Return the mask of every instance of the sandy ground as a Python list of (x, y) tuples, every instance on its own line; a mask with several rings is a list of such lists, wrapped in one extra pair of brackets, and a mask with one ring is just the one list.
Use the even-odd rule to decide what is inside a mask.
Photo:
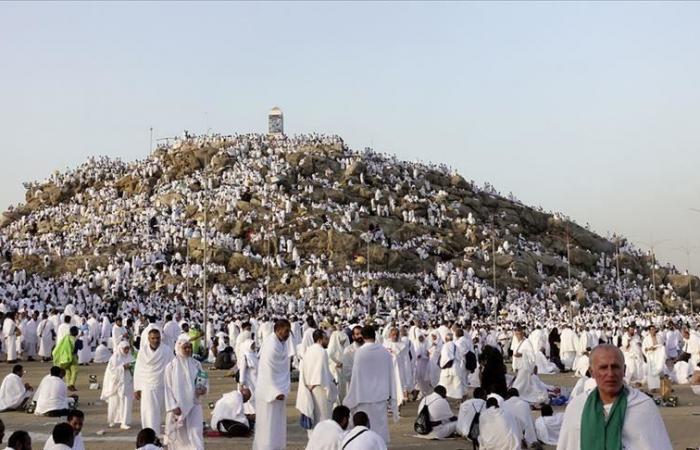
[[(96, 374), (100, 383), (104, 374), (104, 364), (80, 368), (77, 386), (79, 390), (80, 408), (87, 414), (83, 434), (87, 449), (105, 450), (134, 449), (135, 438), (140, 420), (136, 401), (134, 412), (134, 428), (126, 431), (107, 428), (106, 415), (106, 404), (99, 400), (99, 391), (88, 389), (88, 375)], [(675, 408), (659, 408), (671, 436), (674, 449), (684, 450), (689, 447), (700, 445), (700, 397), (694, 395), (688, 387), (677, 386), (675, 394), (679, 396), (680, 404)], [(417, 402), (402, 406), (402, 419), (396, 424), (391, 424), (392, 449), (430, 448), (435, 449), (471, 449), (471, 443), (461, 439), (442, 441), (428, 441), (412, 437), (413, 433), (412, 425), (416, 414)], [(18, 412), (7, 412), (0, 415), (7, 428), (6, 439), (13, 430), (21, 429), (28, 430), (32, 435), (35, 449), (41, 449), (57, 419), (36, 416)], [(296, 384), (287, 404), (288, 418), (288, 450), (304, 449), (307, 434), (298, 426), (298, 414), (294, 408)], [(231, 390), (234, 386), (234, 380), (223, 377), (223, 371), (210, 371), (211, 390), (204, 403), (216, 401), (222, 393)], [(206, 449), (250, 449), (253, 439), (206, 438)], [(33, 362), (24, 364), (27, 372), (25, 381), (36, 387), (39, 381), (48, 371), (50, 364)], [(551, 385), (572, 386), (576, 380), (569, 375), (543, 376), (543, 380)], [(11, 366), (3, 363), (0, 367), (0, 374), (3, 378), (10, 370)], [(205, 404), (205, 419), (209, 420), (211, 412)], [(104, 431), (104, 435), (98, 435), (98, 431)]]

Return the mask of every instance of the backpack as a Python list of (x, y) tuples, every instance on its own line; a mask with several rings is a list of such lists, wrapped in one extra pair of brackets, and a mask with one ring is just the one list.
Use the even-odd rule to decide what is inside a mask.
[(467, 438), (472, 442), (473, 448), (477, 448), (479, 446), (478, 441), (479, 436), (480, 432), (479, 422), (480, 416), (480, 409), (478, 412), (473, 404), (472, 405), (475, 411), (475, 414), (471, 422), (468, 433)]
[(465, 356), (465, 367), (467, 371), (473, 372), (476, 370), (477, 366), (477, 359), (475, 353), (472, 351), (468, 351)]
[(432, 425), (430, 421), (430, 417), (427, 402), (420, 411), (418, 415), (414, 424), (414, 431), (420, 435), (425, 435), (429, 434), (432, 430)]

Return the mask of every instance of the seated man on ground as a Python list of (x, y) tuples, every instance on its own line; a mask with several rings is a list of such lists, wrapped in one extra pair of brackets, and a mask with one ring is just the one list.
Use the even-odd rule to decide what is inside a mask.
[(514, 388), (510, 388), (507, 392), (507, 398), (502, 404), (503, 409), (508, 412), (515, 420), (521, 431), (520, 438), (525, 440), (528, 446), (530, 446), (537, 442), (537, 437), (529, 403), (519, 397), (519, 391)]
[(138, 432), (136, 443), (136, 450), (159, 450), (163, 447), (157, 436), (154, 430), (150, 428), (144, 428)]
[(36, 403), (35, 415), (45, 415), (51, 417), (55, 417), (66, 416), (69, 411), (69, 404), (67, 392), (67, 387), (63, 379), (65, 371), (56, 365), (50, 368), (50, 374), (43, 378), (38, 387), (34, 395), (33, 399)]
[(465, 400), (460, 406), (458, 414), (458, 418), (456, 428), (456, 432), (462, 436), (468, 439), (472, 424), (477, 414), (480, 414), (484, 409), (486, 401), (486, 391), (480, 387), (474, 388), (474, 390), (472, 399)]
[(32, 450), (32, 445), (31, 438), (28, 432), (19, 430), (12, 433), (9, 438), (8, 442), (8, 446), (6, 450)]
[(28, 383), (24, 383), (21, 377), (24, 375), (24, 370), (22, 365), (17, 364), (13, 367), (12, 372), (5, 377), (0, 386), (0, 412), (12, 410), (20, 410), (25, 408), (27, 402), (31, 397), (33, 393), (32, 387)]
[(507, 412), (501, 409), (497, 397), (490, 397), (486, 400), (485, 409), (480, 415), (479, 425), (480, 431), (478, 440), (480, 450), (521, 450), (522, 446), (521, 431), (514, 418)]
[(432, 430), (429, 434), (425, 435), (426, 438), (435, 439), (444, 439), (454, 434), (457, 426), (457, 418), (452, 412), (449, 403), (446, 398), (447, 392), (445, 387), (439, 385), (434, 388), (434, 392), (422, 399), (418, 406), (418, 414), (427, 404), (429, 417), (432, 426)]
[(386, 450), (387, 448), (383, 438), (377, 433), (371, 430), (368, 416), (364, 411), (359, 411), (353, 415), (353, 419), (354, 427), (344, 437), (340, 446), (341, 450)]
[(44, 450), (71, 450), (74, 443), (74, 432), (73, 428), (70, 424), (63, 422), (64, 423), (59, 423), (54, 426), (51, 436), (52, 444), (44, 447)]
[(350, 410), (345, 406), (341, 405), (334, 408), (331, 419), (320, 421), (313, 429), (310, 435), (306, 450), (339, 450), (342, 439), (349, 424), (350, 414)]
[(554, 414), (551, 405), (543, 405), (541, 409), (541, 417), (537, 418), (535, 422), (535, 428), (538, 440), (544, 444), (557, 446), (557, 444), (564, 414), (562, 413), (558, 413)]
[(244, 412), (244, 404), (250, 400), (251, 396), (251, 391), (245, 387), (225, 394), (216, 403), (212, 413), (211, 428), (230, 437), (246, 437), (254, 427), (255, 415), (246, 415)]
[(107, 363), (111, 359), (112, 353), (107, 346), (105, 342), (101, 342), (97, 347), (94, 354), (93, 362), (98, 363)]
[[(84, 413), (79, 410), (72, 410), (68, 413), (66, 421), (73, 428), (74, 441), (72, 445), (72, 450), (85, 450), (84, 442), (81, 435), (81, 431), (84, 423)], [(50, 436), (45, 444), (44, 449), (45, 450), (51, 449), (54, 444), (53, 436)]]

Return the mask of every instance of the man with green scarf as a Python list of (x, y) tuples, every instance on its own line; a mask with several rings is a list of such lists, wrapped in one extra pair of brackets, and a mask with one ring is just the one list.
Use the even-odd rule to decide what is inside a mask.
[(672, 450), (671, 443), (665, 426), (655, 404), (651, 398), (638, 390), (624, 384), (625, 367), (623, 354), (615, 345), (603, 344), (594, 348), (590, 356), (590, 368), (592, 377), (597, 381), (597, 387), (587, 395), (578, 396), (569, 403), (565, 412), (558, 444), (557, 450)]
[(77, 352), (80, 348), (82, 342), (77, 339), (79, 331), (78, 327), (72, 325), (68, 335), (64, 336), (56, 345), (52, 353), (54, 365), (66, 370), (67, 389), (71, 391), (77, 391), (75, 384), (77, 378), (78, 364)]

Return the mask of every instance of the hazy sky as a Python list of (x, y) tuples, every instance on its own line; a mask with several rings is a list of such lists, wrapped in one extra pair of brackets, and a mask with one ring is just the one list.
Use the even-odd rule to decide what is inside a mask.
[(526, 203), (562, 212), (602, 233), (615, 230), (637, 242), (670, 239), (658, 247), (659, 258), (686, 267), (686, 255), (676, 247), (697, 244), (693, 270), (700, 273), (700, 214), (688, 210), (700, 206), (700, 3), (569, 2), (437, 3), (125, 3), (0, 3), (0, 210), (23, 199), (22, 181), (42, 179), (56, 169), (76, 166), (90, 155), (107, 155), (133, 159), (147, 155), (151, 125), (157, 138), (179, 134), (183, 129), (229, 133), (265, 130), (267, 109), (276, 104), (284, 110), (287, 133), (314, 131), (340, 134), (355, 149), (369, 145), (404, 159), (421, 159), (453, 165), (468, 179), (491, 182), (503, 193), (513, 192)]

